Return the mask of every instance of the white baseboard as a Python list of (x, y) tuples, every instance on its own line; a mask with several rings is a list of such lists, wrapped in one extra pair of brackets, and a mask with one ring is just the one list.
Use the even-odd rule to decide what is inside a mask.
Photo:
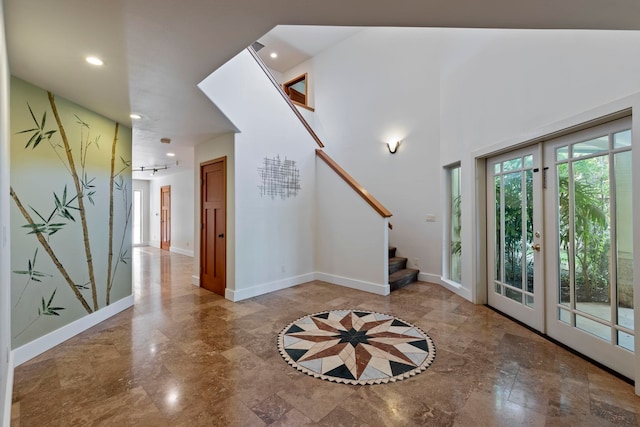
[(315, 272), (315, 279), (338, 285), (347, 287), (372, 293), (380, 295), (389, 295), (390, 291), (390, 285), (386, 283), (386, 285), (363, 281), (320, 272)]
[(191, 250), (187, 250), (171, 246), (170, 248), (170, 252), (172, 252), (187, 256), (192, 257), (194, 256), (194, 252)]
[(447, 280), (436, 274), (423, 273), (421, 272), (418, 276), (418, 280), (437, 284), (442, 286), (454, 293), (472, 302), (471, 291), (460, 284)]
[(10, 426), (11, 417), (12, 401), (13, 382), (14, 376), (14, 357), (13, 352), (9, 352), (8, 368), (6, 386), (5, 394), (4, 395), (5, 399), (2, 403), (4, 408), (3, 413), (2, 422), (2, 426)]
[(192, 275), (191, 280), (191, 284), (195, 286), (200, 286), (200, 277), (195, 275)]
[(160, 248), (160, 241), (152, 241), (154, 240), (150, 241), (149, 242), (148, 246), (154, 247), (156, 248)]
[(303, 275), (287, 278), (254, 286), (245, 289), (235, 290), (225, 289), (225, 298), (231, 301), (235, 302), (261, 295), (271, 292), (287, 288), (311, 281), (315, 279), (315, 273), (309, 273)]
[(126, 309), (134, 305), (134, 296), (130, 295), (95, 312), (90, 314), (30, 342), (12, 351), (12, 354), (14, 366), (18, 366), (27, 361), (65, 341)]

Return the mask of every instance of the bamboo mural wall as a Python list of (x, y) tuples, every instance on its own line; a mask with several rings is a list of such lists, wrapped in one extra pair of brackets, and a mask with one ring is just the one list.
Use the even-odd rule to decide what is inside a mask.
[(12, 346), (16, 348), (132, 294), (131, 256), (131, 130), (97, 114), (17, 78), (11, 79), (11, 182)]

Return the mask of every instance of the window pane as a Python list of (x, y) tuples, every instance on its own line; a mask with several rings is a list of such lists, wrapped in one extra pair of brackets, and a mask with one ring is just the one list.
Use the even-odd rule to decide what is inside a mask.
[(575, 144), (572, 146), (573, 158), (578, 157), (585, 156), (609, 150), (609, 136), (603, 136), (591, 140), (580, 143)]
[(569, 156), (568, 155), (568, 146), (564, 146), (556, 149), (556, 160), (559, 161), (563, 160), (567, 160)]
[(496, 163), (494, 166), (494, 174), (500, 174), (501, 172), (501, 163)]
[(614, 149), (626, 147), (628, 147), (632, 145), (631, 136), (631, 130), (628, 130), (614, 134)]
[(557, 165), (558, 211), (558, 235), (559, 247), (558, 270), (559, 275), (558, 282), (560, 285), (559, 295), (560, 303), (566, 305), (570, 305), (570, 293), (571, 269), (569, 254), (570, 226), (569, 219), (570, 212), (569, 205), (569, 165), (566, 163)]
[(609, 167), (608, 156), (597, 157), (573, 162), (574, 216), (574, 236), (575, 288), (576, 308), (600, 318), (611, 321), (610, 276), (610, 254), (609, 203), (610, 196), (609, 185)]
[(618, 303), (618, 323), (630, 329), (634, 330), (633, 277), (633, 239), (632, 192), (632, 185), (631, 178), (632, 172), (631, 151), (614, 154), (614, 168), (616, 203), (616, 236), (617, 244), (614, 253), (616, 258), (617, 272), (616, 278)]
[(570, 324), (570, 318), (571, 314), (569, 311), (561, 309), (559, 309), (559, 320), (565, 323)]
[(506, 171), (516, 170), (522, 168), (522, 159), (521, 157), (506, 161), (503, 162), (503, 170)]
[(524, 167), (527, 168), (533, 167), (533, 155), (526, 155), (524, 159)]
[(533, 170), (528, 170), (525, 172), (526, 192), (525, 191), (526, 198), (525, 202), (526, 206), (526, 236), (527, 240), (526, 245), (526, 261), (525, 266), (526, 274), (526, 291), (533, 293), (534, 291), (534, 250), (532, 247), (534, 238), (533, 221)]
[(634, 350), (634, 336), (621, 331), (617, 331), (618, 337), (618, 345), (624, 348), (633, 352)]
[(522, 267), (523, 247), (522, 218), (523, 214), (522, 203), (522, 173), (518, 172), (503, 175), (504, 179), (504, 233), (505, 237), (504, 246), (505, 283), (509, 284), (517, 288), (522, 289)]
[(461, 167), (455, 167), (450, 170), (451, 201), (450, 210), (451, 210), (450, 239), (450, 279), (459, 283), (461, 282), (461, 208), (461, 181), (460, 179)]
[(502, 294), (502, 285), (501, 285), (498, 283), (494, 283), (495, 287), (495, 292), (499, 294)]
[(505, 296), (519, 303), (522, 303), (522, 292), (508, 288), (505, 287)]
[(525, 304), (530, 307), (533, 307), (534, 305), (534, 296), (529, 295), (525, 295)]
[(611, 328), (608, 326), (594, 321), (588, 318), (578, 315), (576, 315), (576, 327), (582, 330), (605, 340), (609, 342), (611, 341)]

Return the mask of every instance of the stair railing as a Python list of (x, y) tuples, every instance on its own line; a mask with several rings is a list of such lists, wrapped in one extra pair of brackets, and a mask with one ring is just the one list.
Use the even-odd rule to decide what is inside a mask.
[(266, 65), (259, 56), (253, 47), (249, 46), (247, 49), (262, 69), (286, 102), (320, 148), (324, 148), (324, 145), (320, 139), (293, 103), (288, 95), (284, 91), (282, 87), (273, 76)]
[(387, 218), (392, 216), (392, 213), (388, 210), (363, 187), (331, 158), (327, 153), (320, 149), (316, 149), (316, 156), (320, 158), (333, 170), (359, 195), (377, 212), (383, 217)]

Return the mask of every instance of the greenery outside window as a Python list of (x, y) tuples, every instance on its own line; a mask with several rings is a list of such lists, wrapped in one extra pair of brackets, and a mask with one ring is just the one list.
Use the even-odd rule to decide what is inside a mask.
[(447, 235), (448, 249), (446, 254), (448, 271), (447, 279), (459, 283), (461, 282), (461, 252), (462, 248), (461, 235), (461, 166), (457, 165), (447, 168), (448, 207), (449, 215), (446, 216), (448, 222), (447, 227)]

